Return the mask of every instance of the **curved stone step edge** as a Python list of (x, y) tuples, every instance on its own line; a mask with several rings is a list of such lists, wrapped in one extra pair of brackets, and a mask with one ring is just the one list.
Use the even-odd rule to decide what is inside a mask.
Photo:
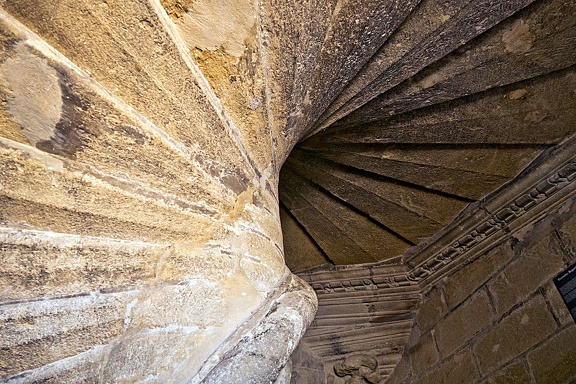
[[(318, 302), (313, 289), (303, 280), (286, 269), (286, 277), (277, 289), (249, 320), (240, 326), (234, 334), (219, 347), (203, 365), (200, 371), (190, 380), (189, 384), (203, 383), (204, 384), (231, 382), (272, 383), (278, 376), (314, 318), (318, 306)], [(285, 345), (279, 341), (288, 341)]]

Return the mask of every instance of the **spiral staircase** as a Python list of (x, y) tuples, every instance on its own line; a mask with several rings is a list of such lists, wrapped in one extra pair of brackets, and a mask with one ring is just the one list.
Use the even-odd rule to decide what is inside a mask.
[[(12, 381), (49, 377), (53, 364), (90, 352), (65, 370), (68, 377), (107, 382), (122, 372), (124, 380), (179, 381), (207, 377), (202, 368), (240, 324), (245, 324), (289, 275), (283, 264), (312, 284), (319, 296), (319, 315), (303, 340), (314, 355), (327, 362), (367, 348), (378, 351), (384, 377), (392, 372), (408, 336), (422, 286), (395, 281), (392, 293), (371, 293), (372, 307), (366, 315), (366, 298), (337, 297), (325, 274), (336, 280), (366, 271), (385, 270), (384, 276), (411, 272), (402, 256), (433, 238), (470, 207), (513, 183), (533, 161), (540, 161), (576, 132), (576, 2), (560, 0), (307, 0), (303, 1), (253, 0), (191, 1), (177, 0), (1, 0), (1, 135), (0, 224), (5, 265), (0, 271), (2, 349), (0, 379)], [(136, 363), (129, 359), (139, 350), (152, 351)], [(373, 334), (375, 346), (363, 343), (362, 335)], [(302, 337), (295, 329), (291, 339)]]

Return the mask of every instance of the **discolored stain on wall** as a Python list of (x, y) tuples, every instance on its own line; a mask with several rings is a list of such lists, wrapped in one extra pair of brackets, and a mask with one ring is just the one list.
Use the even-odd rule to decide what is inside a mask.
[(62, 93), (59, 86), (59, 75), (48, 63), (32, 53), (22, 43), (15, 47), (13, 56), (8, 58), (0, 67), (0, 77), (10, 92), (7, 98), (9, 112), (22, 129), (24, 135), (29, 142), (34, 145), (51, 139), (62, 114)]

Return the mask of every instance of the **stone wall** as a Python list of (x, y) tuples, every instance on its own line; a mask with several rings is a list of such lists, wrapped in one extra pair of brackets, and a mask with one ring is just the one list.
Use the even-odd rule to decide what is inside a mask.
[(576, 326), (552, 280), (576, 260), (576, 201), (572, 198), (542, 220), (508, 236), (505, 240), (444, 278), (427, 292), (418, 312), (414, 328), (403, 357), (388, 383), (566, 383), (576, 378), (576, 358), (573, 351), (576, 340)]
[[(64, 0), (49, 3), (40, 1), (1, 1), (0, 6), (0, 283), (0, 381), (13, 383), (34, 382), (225, 382), (235, 364), (241, 364), (241, 373), (266, 382), (277, 375), (314, 315), (316, 301), (313, 291), (289, 272), (284, 263), (277, 193), (276, 160), (263, 139), (261, 150), (247, 145), (246, 133), (231, 121), (158, 1), (101, 2)], [(253, 358), (245, 353), (264, 350)]]

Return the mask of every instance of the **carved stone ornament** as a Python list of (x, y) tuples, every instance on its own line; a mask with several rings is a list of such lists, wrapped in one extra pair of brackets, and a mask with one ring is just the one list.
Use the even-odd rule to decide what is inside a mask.
[(333, 369), (338, 377), (352, 376), (344, 382), (347, 384), (362, 384), (369, 383), (376, 384), (380, 382), (382, 378), (378, 370), (378, 361), (372, 356), (365, 354), (356, 354), (348, 357), (341, 363), (336, 364)]

